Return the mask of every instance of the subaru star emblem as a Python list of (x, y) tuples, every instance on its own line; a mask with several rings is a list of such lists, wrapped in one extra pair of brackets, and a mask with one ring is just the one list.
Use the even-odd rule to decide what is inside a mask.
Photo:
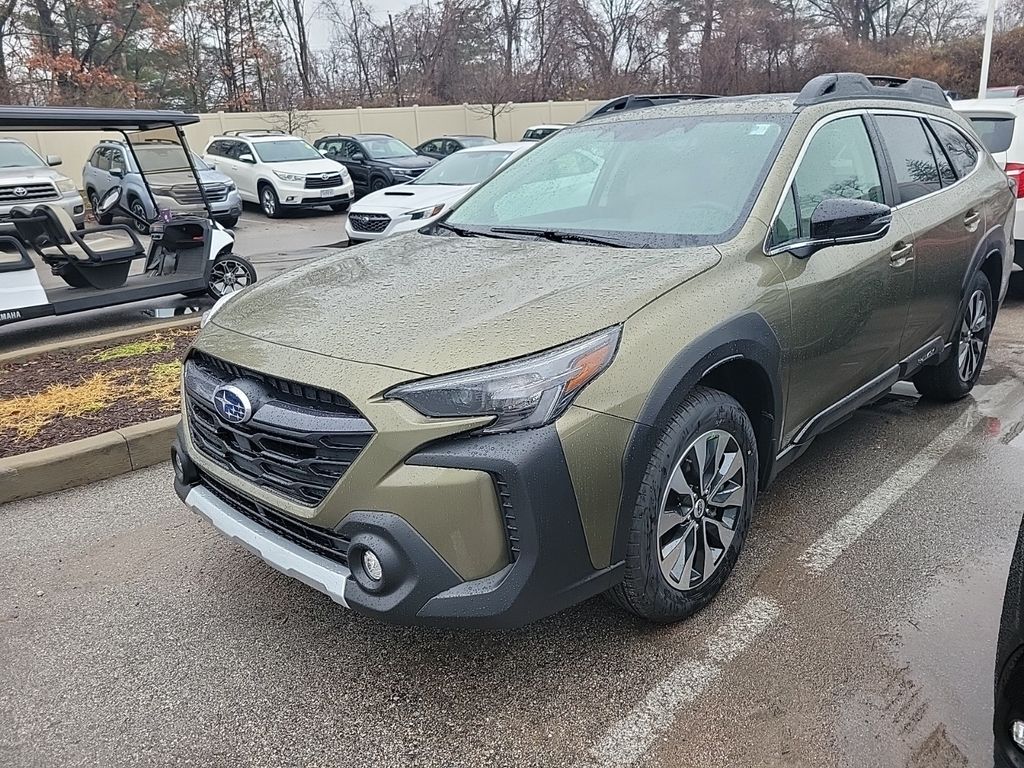
[(220, 387), (215, 391), (213, 400), (217, 412), (224, 421), (234, 424), (240, 424), (249, 420), (252, 415), (252, 405), (247, 395), (235, 386), (225, 385)]
[(28, 194), (28, 190), (22, 186), (18, 186), (13, 189), (13, 194), (17, 197), (24, 197)]

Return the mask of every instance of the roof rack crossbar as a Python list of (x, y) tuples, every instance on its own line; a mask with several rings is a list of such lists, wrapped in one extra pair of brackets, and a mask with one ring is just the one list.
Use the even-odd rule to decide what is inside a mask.
[(795, 106), (800, 107), (839, 100), (872, 98), (894, 100), (904, 100), (940, 106), (949, 107), (949, 103), (943, 90), (935, 82), (919, 78), (904, 78), (882, 75), (867, 76), (859, 73), (830, 73), (814, 77), (803, 87), (794, 102)]
[(597, 117), (615, 113), (683, 102), (720, 98), (713, 94), (704, 94), (688, 93), (686, 94), (629, 94), (612, 99), (591, 110), (577, 122), (583, 122)]
[(225, 131), (221, 135), (226, 136), (269, 135), (287, 135), (285, 131), (278, 129), (238, 129)]

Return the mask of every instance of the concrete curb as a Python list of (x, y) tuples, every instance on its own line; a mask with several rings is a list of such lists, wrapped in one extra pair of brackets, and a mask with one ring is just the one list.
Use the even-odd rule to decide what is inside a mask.
[(0, 460), (0, 504), (50, 493), (98, 481), (155, 464), (168, 459), (170, 449), (180, 417), (174, 414), (168, 417), (60, 445), (6, 458)]
[(128, 329), (44, 344), (8, 352), (0, 353), (0, 364), (11, 362), (19, 362), (29, 358), (55, 351), (89, 346), (139, 337), (153, 333), (198, 325), (201, 319), (201, 312), (186, 317), (162, 322), (157, 322)]

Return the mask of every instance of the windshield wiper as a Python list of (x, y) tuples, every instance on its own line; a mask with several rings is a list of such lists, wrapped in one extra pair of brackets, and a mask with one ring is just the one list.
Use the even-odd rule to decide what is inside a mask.
[(433, 226), (450, 231), (461, 237), (488, 237), (500, 239), (509, 239), (489, 229), (484, 230), (480, 229), (473, 229), (455, 226), (445, 222), (436, 222)]
[(489, 229), (490, 232), (504, 233), (515, 235), (532, 236), (560, 243), (567, 242), (574, 242), (622, 248), (633, 247), (638, 247), (618, 239), (600, 237), (568, 231), (513, 227), (494, 227)]

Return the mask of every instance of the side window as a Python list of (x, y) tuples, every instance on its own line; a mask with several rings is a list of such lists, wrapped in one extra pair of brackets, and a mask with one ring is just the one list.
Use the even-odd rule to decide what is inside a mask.
[(861, 116), (851, 116), (830, 121), (819, 129), (808, 145), (796, 174), (790, 194), (793, 199), (793, 209), (787, 211), (788, 203), (784, 207), (773, 229), (773, 233), (784, 228), (792, 239), (809, 237), (811, 216), (815, 208), (824, 200), (835, 198), (850, 198), (884, 202), (884, 198), (879, 170), (871, 143)]
[(110, 150), (106, 148), (97, 149), (95, 167), (100, 170), (109, 171), (110, 169)]
[(422, 145), (421, 150), (425, 152), (429, 152), (436, 153), (440, 152), (440, 148), (438, 143), (435, 139), (434, 141), (429, 141)]
[(443, 154), (448, 155), (458, 151), (462, 149), (462, 146), (457, 142), (453, 140), (445, 140), (442, 150)]
[(225, 147), (227, 142), (220, 140), (212, 142), (206, 151), (207, 154), (217, 156), (225, 156)]
[(935, 137), (931, 131), (926, 129), (926, 133), (928, 138), (930, 147), (935, 158), (939, 171), (940, 182), (943, 187), (948, 186), (957, 180), (957, 176), (943, 150), (939, 145)]
[(118, 170), (125, 174), (126, 171), (126, 167), (123, 154), (120, 150), (114, 149), (110, 149), (110, 170), (113, 171)]
[(938, 121), (929, 121), (929, 122), (957, 175), (961, 178), (974, 169), (978, 161), (978, 151), (975, 145), (960, 131), (946, 123)]
[(343, 143), (343, 156), (350, 159), (354, 158), (356, 154), (366, 154), (361, 146), (356, 142), (350, 139), (346, 139)]
[(896, 179), (898, 202), (905, 203), (939, 190), (941, 186), (938, 166), (922, 122), (916, 117), (893, 115), (876, 115), (876, 120), (884, 143), (887, 149)]
[(799, 239), (799, 225), (797, 213), (796, 200), (792, 186), (785, 198), (778, 215), (772, 228), (771, 237), (771, 242), (776, 245)]

